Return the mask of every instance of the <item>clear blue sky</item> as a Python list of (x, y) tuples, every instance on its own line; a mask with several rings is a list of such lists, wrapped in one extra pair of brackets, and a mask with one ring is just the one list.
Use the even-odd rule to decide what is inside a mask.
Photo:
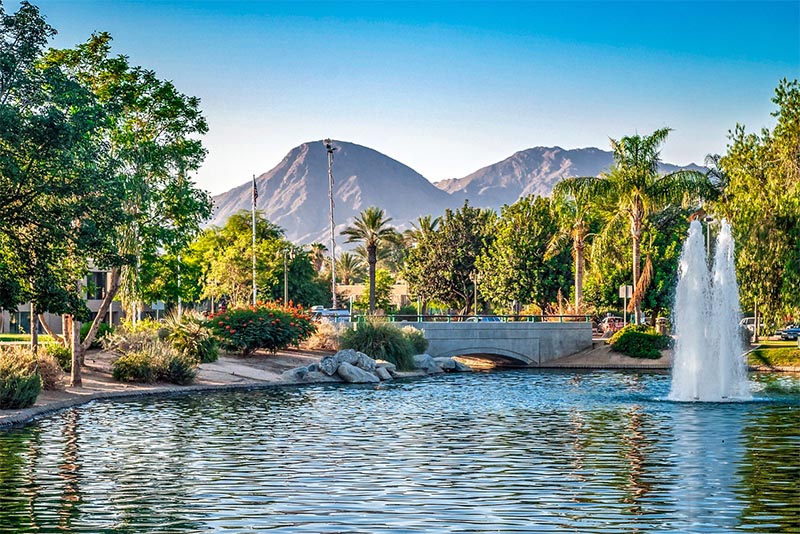
[[(132, 63), (155, 70), (161, 78), (173, 80), (182, 92), (199, 97), (211, 129), (204, 142), (210, 154), (196, 178), (201, 187), (218, 194), (272, 168), (291, 148), (303, 142), (329, 137), (369, 146), (407, 164), (432, 181), (462, 176), (531, 146), (596, 147), (608, 149), (608, 139), (667, 126), (674, 129), (662, 152), (663, 160), (678, 164), (701, 163), (706, 154), (725, 151), (727, 133), (738, 121), (752, 131), (774, 124), (771, 99), (780, 78), (800, 78), (800, 0), (777, 2), (662, 2), (323, 2), (104, 0), (32, 0), (59, 32), (53, 46), (72, 46), (87, 39), (93, 31), (110, 31), (115, 53), (130, 56)], [(6, 11), (16, 10), (17, 0), (4, 1)]]

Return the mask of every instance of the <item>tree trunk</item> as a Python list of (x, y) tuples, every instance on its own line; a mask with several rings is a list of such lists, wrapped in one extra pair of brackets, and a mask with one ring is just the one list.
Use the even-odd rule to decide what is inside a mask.
[(375, 315), (375, 299), (376, 273), (377, 253), (376, 252), (377, 246), (371, 245), (367, 246), (369, 274), (369, 315)]
[(84, 353), (91, 345), (94, 340), (100, 325), (107, 314), (109, 308), (120, 287), (120, 269), (114, 266), (109, 273), (110, 281), (109, 286), (99, 309), (85, 338), (81, 344), (79, 339), (80, 353), (81, 359)]
[[(633, 268), (633, 288), (637, 287), (640, 275), (640, 251), (641, 229), (641, 223), (632, 222), (633, 254), (632, 252)], [(634, 324), (639, 324), (641, 317), (641, 307), (640, 300), (637, 299), (634, 306)]]
[(82, 387), (82, 382), (81, 369), (84, 351), (80, 342), (80, 322), (76, 320), (74, 316), (69, 316), (69, 341), (72, 353), (71, 376), (70, 387)]
[(585, 267), (584, 248), (584, 243), (582, 238), (575, 239), (575, 308), (574, 313), (578, 315), (581, 311), (582, 301), (582, 287)]
[(38, 326), (37, 324), (38, 320), (35, 309), (35, 305), (32, 301), (30, 304), (30, 348), (33, 354), (36, 355), (38, 351)]
[(66, 335), (59, 336), (59, 335), (54, 333), (45, 319), (44, 314), (38, 312), (37, 319), (42, 326), (45, 331), (56, 341), (65, 346), (67, 345), (66, 339)]

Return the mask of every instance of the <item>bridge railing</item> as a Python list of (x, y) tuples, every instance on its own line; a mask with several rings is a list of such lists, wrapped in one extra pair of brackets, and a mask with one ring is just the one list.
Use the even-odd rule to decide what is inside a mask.
[(504, 315), (454, 315), (450, 314), (444, 315), (374, 315), (375, 316), (355, 314), (351, 316), (351, 321), (358, 322), (366, 321), (371, 319), (384, 320), (391, 322), (444, 322), (448, 323), (457, 322), (489, 323), (508, 322), (556, 322), (560, 323), (571, 322), (592, 322), (591, 315), (532, 315), (526, 314)]

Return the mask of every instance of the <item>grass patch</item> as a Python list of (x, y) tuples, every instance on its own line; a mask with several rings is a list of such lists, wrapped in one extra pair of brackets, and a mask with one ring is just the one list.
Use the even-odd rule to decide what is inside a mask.
[(748, 364), (752, 366), (783, 367), (800, 367), (800, 348), (798, 348), (796, 341), (769, 341), (762, 344), (756, 349), (748, 353)]
[[(30, 334), (17, 334), (5, 333), (0, 335), (0, 342), (25, 342), (30, 343)], [(48, 334), (41, 334), (37, 337), (40, 343), (54, 342), (53, 338)]]

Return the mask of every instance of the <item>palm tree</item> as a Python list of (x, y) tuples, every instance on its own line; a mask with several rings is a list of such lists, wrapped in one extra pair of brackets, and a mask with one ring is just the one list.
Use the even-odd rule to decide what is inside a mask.
[(423, 238), (436, 232), (441, 221), (441, 217), (433, 217), (429, 215), (418, 217), (417, 222), (412, 222), (412, 227), (404, 232), (403, 233), (403, 240), (406, 247), (412, 247), (419, 243)]
[(590, 182), (585, 179), (573, 179), (561, 180), (554, 188), (553, 192), (559, 223), (559, 232), (555, 235), (548, 248), (548, 255), (553, 255), (558, 253), (564, 240), (568, 239), (572, 241), (573, 256), (575, 275), (575, 314), (581, 311), (582, 299), (583, 278), (585, 270), (585, 254), (586, 240), (590, 232), (590, 220), (592, 203)]
[(369, 279), (369, 314), (375, 314), (375, 272), (377, 260), (377, 251), (380, 243), (396, 239), (397, 231), (387, 224), (393, 219), (384, 217), (384, 210), (373, 206), (365, 209), (355, 220), (353, 224), (340, 233), (347, 237), (347, 243), (361, 242), (366, 247)]
[(321, 272), (321, 271), (326, 259), (326, 254), (328, 250), (324, 244), (318, 242), (314, 242), (309, 245), (309, 254), (313, 265), (316, 272)]
[(645, 219), (651, 214), (672, 204), (678, 204), (690, 197), (698, 198), (709, 191), (709, 182), (704, 174), (694, 171), (679, 171), (663, 175), (659, 174), (660, 148), (671, 130), (667, 128), (662, 128), (645, 137), (637, 135), (623, 137), (619, 140), (611, 139), (614, 163), (609, 172), (597, 177), (578, 177), (565, 180), (572, 183), (562, 187), (586, 191), (591, 198), (600, 199), (614, 207), (614, 211), (603, 230), (603, 234), (614, 231), (627, 221), (632, 241), (632, 266), (634, 294), (632, 300), (635, 321), (639, 324), (641, 317), (641, 305), (646, 285), (641, 276), (640, 246)]
[(336, 267), (337, 277), (340, 278), (342, 284), (348, 285), (354, 282), (355, 280), (363, 278), (364, 272), (364, 268), (360, 258), (355, 254), (348, 252), (342, 252), (336, 262)]

